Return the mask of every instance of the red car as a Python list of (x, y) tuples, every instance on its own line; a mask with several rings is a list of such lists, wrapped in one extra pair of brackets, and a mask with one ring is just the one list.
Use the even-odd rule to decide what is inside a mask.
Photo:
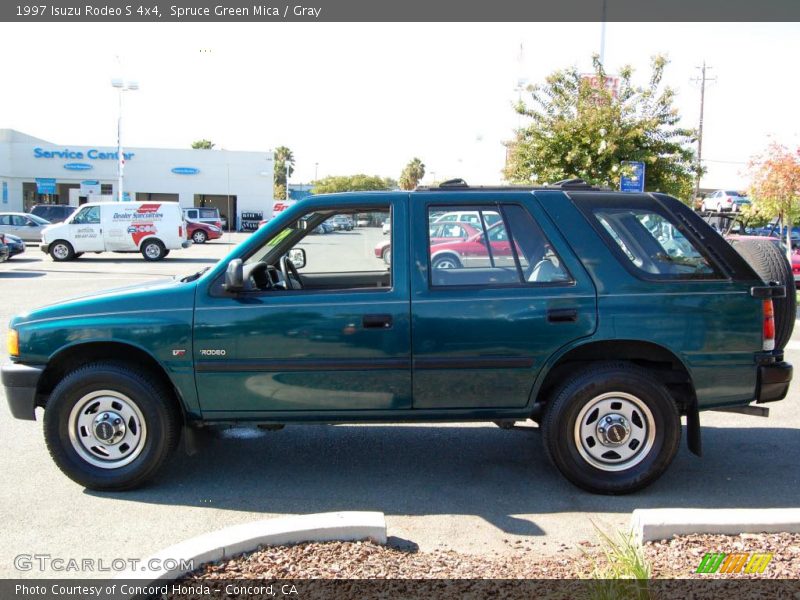
[(222, 237), (222, 228), (207, 223), (186, 219), (188, 237), (196, 244), (201, 244), (209, 240), (217, 239)]
[[(444, 243), (433, 244), (433, 237), (431, 247), (431, 268), (436, 269), (445, 269), (467, 267), (515, 266), (514, 256), (508, 239), (508, 235), (503, 222), (499, 221), (490, 226), (486, 232), (491, 248), (491, 258), (482, 231), (477, 230), (466, 239), (449, 240)], [(447, 223), (441, 226), (448, 227)]]
[[(481, 232), (474, 224), (463, 222), (448, 222), (444, 223), (435, 223), (431, 225), (429, 233), (431, 246), (438, 246), (439, 244), (455, 242), (463, 242), (473, 237), (479, 236)], [(391, 255), (391, 248), (389, 240), (383, 240), (376, 245), (374, 249), (375, 256), (384, 260), (387, 265), (390, 265)]]

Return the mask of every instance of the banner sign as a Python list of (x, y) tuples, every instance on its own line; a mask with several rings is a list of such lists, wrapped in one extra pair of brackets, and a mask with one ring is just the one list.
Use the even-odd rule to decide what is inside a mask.
[(56, 179), (52, 178), (36, 178), (37, 194), (56, 194)]

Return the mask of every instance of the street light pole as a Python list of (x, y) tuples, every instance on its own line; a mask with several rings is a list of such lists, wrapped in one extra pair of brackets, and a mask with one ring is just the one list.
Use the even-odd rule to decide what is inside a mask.
[(124, 168), (125, 164), (124, 151), (122, 143), (122, 125), (123, 103), (123, 92), (138, 90), (138, 83), (134, 81), (124, 81), (121, 79), (112, 79), (111, 85), (118, 90), (118, 111), (117, 134), (118, 181), (118, 193), (117, 198), (119, 202), (124, 202)]

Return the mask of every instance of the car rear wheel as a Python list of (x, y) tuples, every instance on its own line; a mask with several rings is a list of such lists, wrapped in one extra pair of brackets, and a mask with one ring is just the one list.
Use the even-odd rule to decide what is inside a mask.
[(459, 260), (454, 256), (448, 255), (444, 255), (438, 257), (433, 260), (432, 267), (434, 269), (451, 269), (460, 268), (461, 264)]
[(678, 449), (680, 438), (680, 417), (676, 404), (662, 383), (649, 371), (627, 363), (604, 363), (581, 372), (557, 388), (547, 406), (542, 426), (542, 436), (546, 452), (559, 471), (574, 484), (591, 492), (607, 494), (623, 494), (642, 489), (657, 479), (667, 469)]
[(787, 258), (777, 245), (767, 240), (743, 240), (735, 242), (734, 247), (739, 253), (765, 282), (776, 282), (784, 287), (786, 291), (785, 297), (773, 299), (775, 322), (775, 348), (781, 350), (785, 347), (791, 337), (796, 317), (796, 299), (794, 279), (792, 268)]
[(65, 475), (81, 485), (94, 490), (122, 490), (137, 487), (153, 476), (176, 447), (180, 429), (180, 419), (167, 390), (148, 373), (122, 363), (100, 361), (75, 370), (61, 380), (52, 393), (45, 408), (44, 421), (45, 440), (52, 458)]
[(194, 243), (199, 244), (204, 244), (207, 240), (207, 235), (204, 230), (199, 229), (194, 231), (192, 235), (192, 239)]
[(75, 257), (75, 253), (72, 245), (68, 242), (64, 240), (57, 240), (51, 244), (49, 249), (49, 253), (54, 261), (60, 262), (72, 260)]
[(383, 252), (382, 254), (382, 258), (383, 260), (386, 265), (390, 265), (391, 263), (391, 247), (387, 247)]
[(159, 239), (151, 239), (144, 242), (141, 248), (141, 252), (146, 261), (157, 261), (163, 259), (166, 255), (166, 250), (164, 245)]

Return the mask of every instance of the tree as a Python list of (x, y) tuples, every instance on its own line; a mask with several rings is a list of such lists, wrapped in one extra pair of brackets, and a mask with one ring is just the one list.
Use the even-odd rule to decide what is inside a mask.
[(800, 148), (793, 152), (784, 146), (773, 142), (763, 154), (753, 158), (750, 163), (751, 184), (750, 192), (757, 208), (760, 213), (772, 218), (779, 217), (786, 228), (786, 245), (788, 258), (791, 263), (791, 237), (792, 223), (796, 222), (800, 208)]
[(653, 57), (649, 83), (643, 87), (632, 84), (633, 69), (627, 65), (620, 70), (618, 90), (604, 83), (610, 81), (596, 54), (593, 58), (594, 77), (585, 77), (574, 67), (554, 72), (546, 78), (546, 83), (528, 87), (532, 94), (531, 107), (520, 101), (515, 108), (518, 113), (531, 119), (530, 124), (517, 130), (515, 139), (507, 143), (508, 150), (504, 176), (513, 183), (549, 183), (568, 178), (581, 178), (592, 184), (618, 189), (624, 169), (622, 161), (640, 161), (645, 163), (645, 190), (666, 192), (688, 202), (692, 194), (692, 185), (697, 169), (694, 149), (690, 146), (695, 140), (695, 130), (679, 127), (680, 116), (673, 106), (674, 90), (660, 86), (667, 61), (662, 55)]
[(312, 190), (314, 194), (354, 191), (390, 190), (397, 188), (397, 182), (390, 178), (382, 178), (378, 176), (371, 176), (363, 174), (357, 174), (349, 176), (331, 176), (313, 182), (314, 186)]
[(209, 150), (214, 148), (215, 144), (209, 140), (205, 139), (200, 139), (192, 142), (191, 147), (193, 149), (209, 149)]
[(287, 177), (287, 164), (288, 166), (288, 175), (290, 178), (294, 170), (295, 159), (292, 152), (287, 146), (280, 146), (274, 150), (274, 190), (273, 194), (275, 198), (283, 198), (287, 197), (286, 193)]
[(412, 190), (416, 188), (425, 174), (425, 166), (420, 159), (415, 157), (408, 163), (401, 173), (399, 181), (400, 188), (404, 190)]

